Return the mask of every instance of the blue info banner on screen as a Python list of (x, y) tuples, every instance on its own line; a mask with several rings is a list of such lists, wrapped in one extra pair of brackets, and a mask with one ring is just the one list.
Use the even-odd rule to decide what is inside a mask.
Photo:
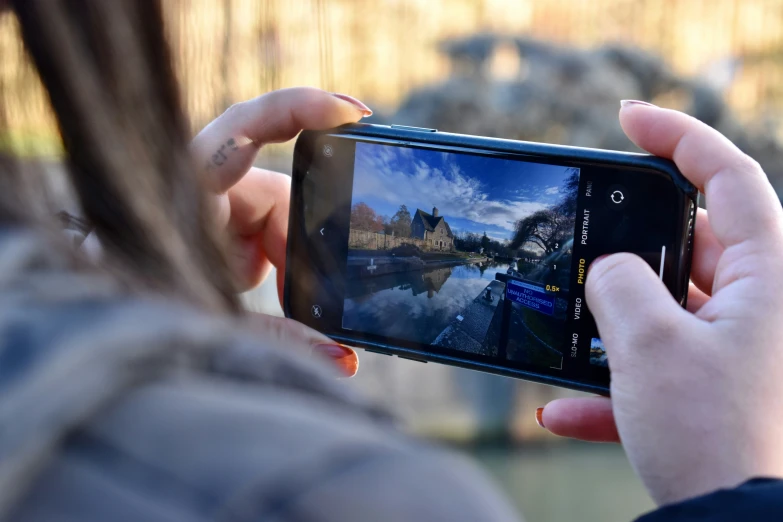
[(521, 305), (548, 315), (554, 315), (555, 296), (546, 292), (544, 288), (535, 286), (524, 282), (509, 279), (506, 286), (506, 298)]

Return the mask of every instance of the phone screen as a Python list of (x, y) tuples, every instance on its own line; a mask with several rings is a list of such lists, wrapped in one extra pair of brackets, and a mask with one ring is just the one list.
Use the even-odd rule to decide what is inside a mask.
[(472, 150), (351, 139), (329, 134), (316, 141), (305, 178), (303, 226), (310, 254), (305, 262), (312, 277), (299, 313), (310, 324), (343, 337), (553, 376), (606, 387), (609, 377), (605, 350), (585, 302), (584, 286), (590, 262), (600, 254), (629, 250), (642, 256), (666, 283), (673, 286), (681, 233), (682, 196), (666, 175), (653, 171), (546, 160), (539, 158)]

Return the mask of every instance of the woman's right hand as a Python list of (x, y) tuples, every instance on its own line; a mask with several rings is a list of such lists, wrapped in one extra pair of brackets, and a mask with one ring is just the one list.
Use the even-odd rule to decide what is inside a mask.
[(625, 102), (619, 117), (626, 134), (640, 147), (656, 155), (673, 159), (685, 176), (705, 194), (708, 212), (698, 215), (688, 311), (681, 308), (646, 263), (632, 254), (615, 254), (593, 263), (586, 282), (587, 300), (607, 350), (611, 374), (611, 399), (562, 399), (549, 404), (543, 409), (543, 423), (554, 433), (595, 440), (621, 439), (632, 465), (658, 504), (672, 503), (761, 476), (783, 478), (783, 209), (761, 167), (715, 130), (684, 114), (640, 103)]

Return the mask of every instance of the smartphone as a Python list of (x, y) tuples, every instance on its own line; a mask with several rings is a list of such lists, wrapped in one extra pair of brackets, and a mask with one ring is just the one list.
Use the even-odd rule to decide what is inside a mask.
[(643, 257), (683, 307), (686, 302), (698, 192), (668, 160), (646, 155), (458, 135), (415, 127), (356, 124), (330, 130), (302, 132), (295, 145), (284, 300), (285, 314), (347, 345), (423, 362), (436, 362), (606, 395), (609, 389), (607, 358), (595, 324), (585, 302), (585, 281), (589, 264), (601, 254), (631, 252)]

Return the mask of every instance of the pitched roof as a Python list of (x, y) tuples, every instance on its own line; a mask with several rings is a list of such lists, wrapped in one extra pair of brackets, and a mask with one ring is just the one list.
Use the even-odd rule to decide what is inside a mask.
[(432, 214), (425, 212), (418, 208), (414, 217), (415, 220), (415, 215), (419, 215), (427, 231), (434, 231), (440, 222), (443, 221), (446, 228), (447, 233), (449, 237), (453, 237), (453, 234), (448, 224), (445, 220), (443, 216), (433, 216)]

